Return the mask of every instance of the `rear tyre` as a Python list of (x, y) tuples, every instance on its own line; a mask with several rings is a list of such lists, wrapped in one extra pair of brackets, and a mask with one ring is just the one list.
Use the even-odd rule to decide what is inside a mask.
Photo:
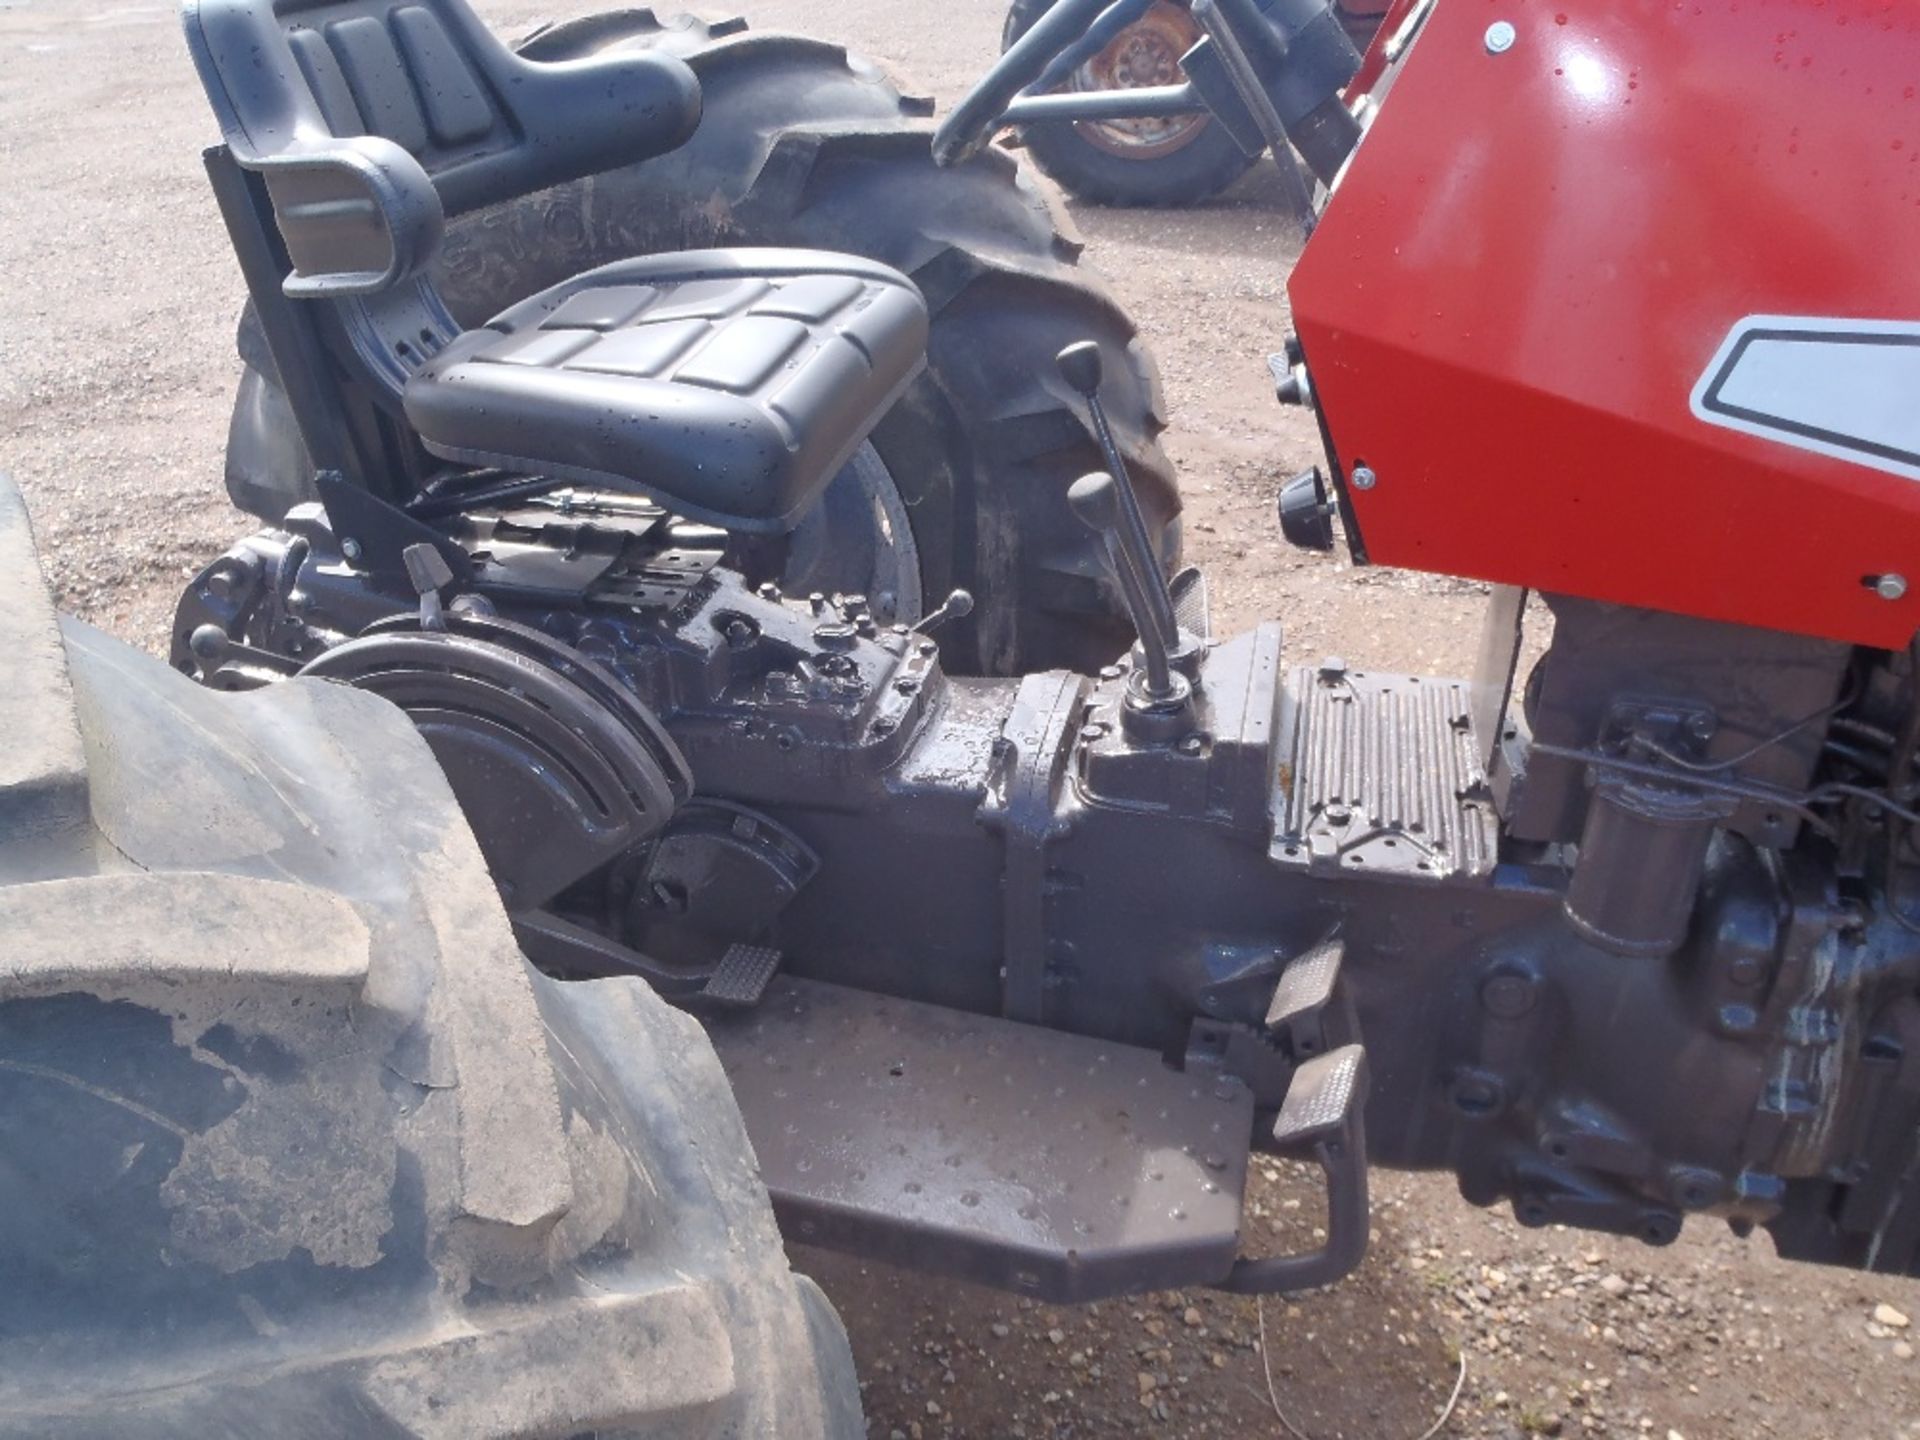
[(790, 1271), (725, 1075), (699, 1026), (632, 979), (563, 984), (537, 974), (521, 959), (478, 849), (423, 741), (398, 708), (347, 686), (297, 680), (239, 697), (206, 690), (87, 626), (57, 623), (37, 576), (18, 494), (0, 478), (0, 645), (15, 661), (0, 712), (12, 742), (0, 789), (0, 1239), (0, 1437), (379, 1436), (860, 1437), (860, 1397), (844, 1332), (819, 1290)]
[[(1018, 133), (1028, 155), (1044, 173), (1077, 197), (1094, 203), (1119, 206), (1170, 207), (1198, 203), (1224, 190), (1256, 163), (1211, 116), (1205, 114), (1149, 120), (1048, 122), (1023, 126)], [(1186, 79), (1178, 58), (1199, 36), (1198, 27), (1183, 7), (1159, 0), (1143, 19), (1119, 34), (1100, 54), (1077, 69), (1064, 91), (1121, 89), (1180, 84)], [(1011, 47), (1056, 0), (1014, 0), (1003, 28), (1003, 50)]]
[[(457, 319), (475, 325), (527, 294), (600, 264), (643, 253), (714, 246), (796, 246), (862, 254), (897, 267), (918, 284), (933, 314), (927, 369), (873, 433), (872, 446), (910, 523), (925, 609), (959, 586), (974, 593), (974, 612), (941, 631), (943, 663), (958, 671), (1003, 674), (1050, 667), (1097, 669), (1132, 641), (1123, 601), (1097, 540), (1072, 514), (1065, 491), (1083, 472), (1107, 468), (1079, 399), (1056, 374), (1052, 356), (1077, 339), (1099, 341), (1108, 378), (1105, 399), (1161, 557), (1171, 573), (1179, 558), (1178, 500), (1172, 467), (1157, 441), (1164, 426), (1158, 377), (1128, 318), (1088, 269), (1048, 203), (1004, 151), (947, 171), (931, 162), (930, 102), (902, 95), (874, 66), (833, 44), (635, 9), (590, 17), (537, 32), (521, 48), (534, 59), (562, 60), (629, 48), (665, 48), (685, 58), (703, 82), (704, 119), (686, 146), (651, 160), (451, 221), (440, 279)], [(306, 487), (279, 467), (266, 413), (286, 404), (259, 362), (243, 380), (229, 452), (229, 487), (237, 502), (274, 521), (256, 499)]]

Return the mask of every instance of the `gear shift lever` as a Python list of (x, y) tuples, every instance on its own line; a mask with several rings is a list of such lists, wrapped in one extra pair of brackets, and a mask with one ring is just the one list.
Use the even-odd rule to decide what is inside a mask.
[(1149, 557), (1129, 556), (1123, 487), (1110, 474), (1096, 472), (1078, 479), (1069, 490), (1069, 501), (1081, 522), (1102, 535), (1110, 562), (1120, 582), (1138, 634), (1142, 667), (1134, 671), (1128, 682), (1122, 722), (1130, 735), (1139, 740), (1169, 741), (1186, 734), (1192, 723), (1193, 682), (1173, 667), (1173, 653), (1154, 619), (1154, 600), (1172, 610), (1165, 586)]
[[(1076, 513), (1092, 528), (1117, 536), (1119, 548), (1112, 556), (1144, 648), (1150, 633), (1158, 638), (1163, 656), (1180, 646), (1174, 605), (1155, 557), (1145, 522), (1099, 395), (1104, 372), (1098, 342), (1087, 340), (1070, 345), (1057, 354), (1056, 363), (1065, 381), (1085, 399), (1116, 496), (1113, 502), (1097, 502), (1103, 514), (1115, 507), (1110, 519), (1096, 520), (1075, 500)], [(1130, 568), (1136, 583), (1130, 587), (1126, 574)], [(1088, 482), (1085, 478), (1074, 487), (1076, 491)]]

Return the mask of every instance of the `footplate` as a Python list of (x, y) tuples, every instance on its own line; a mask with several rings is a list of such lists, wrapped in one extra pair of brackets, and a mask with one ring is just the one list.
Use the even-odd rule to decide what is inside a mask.
[(1121, 1293), (1218, 1282), (1233, 1269), (1252, 1126), (1252, 1096), (1236, 1079), (1191, 1076), (1167, 1067), (1154, 1052), (811, 981), (779, 976), (752, 1013), (710, 1019), (709, 1032), (730, 1076), (783, 1230), (791, 1239), (946, 1273), (1054, 1301), (1084, 1301)]
[(1468, 690), (1465, 683), (1351, 670), (1335, 658), (1314, 669), (1299, 669), (1290, 679), (1281, 754), (1286, 757), (1276, 798), (1272, 859), (1284, 866), (1442, 881), (1480, 877), (1492, 869), (1497, 853), (1497, 821), (1474, 739)]

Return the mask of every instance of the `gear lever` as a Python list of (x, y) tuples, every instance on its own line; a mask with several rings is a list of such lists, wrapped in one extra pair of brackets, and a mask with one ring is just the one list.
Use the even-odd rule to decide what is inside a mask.
[(407, 546), (402, 553), (404, 566), (419, 599), (419, 617), (422, 631), (441, 632), (447, 629), (442, 593), (453, 583), (454, 576), (445, 558), (434, 545), (417, 543)]
[[(1105, 538), (1110, 563), (1118, 577), (1138, 633), (1146, 674), (1142, 697), (1156, 704), (1183, 699), (1188, 687), (1184, 678), (1172, 670), (1170, 648), (1153, 617), (1154, 587), (1142, 582), (1135, 558), (1127, 553), (1124, 492), (1114, 477), (1101, 471), (1081, 477), (1069, 489), (1068, 500), (1080, 520)], [(1157, 596), (1172, 608), (1163, 588)]]
[(1111, 566), (1117, 575), (1138, 634), (1141, 665), (1129, 676), (1122, 716), (1123, 728), (1138, 741), (1168, 742), (1186, 735), (1192, 727), (1193, 682), (1174, 667), (1174, 654), (1153, 620), (1153, 599), (1172, 608), (1163, 581), (1147, 556), (1143, 567), (1127, 554), (1124, 489), (1112, 475), (1096, 472), (1082, 477), (1070, 487), (1068, 499), (1079, 519), (1102, 536)]
[[(1149, 633), (1158, 639), (1162, 656), (1179, 647), (1179, 632), (1174, 605), (1154, 555), (1142, 512), (1099, 396), (1104, 369), (1097, 341), (1085, 340), (1065, 347), (1055, 358), (1061, 375), (1086, 401), (1116, 495), (1112, 519), (1097, 519), (1076, 500), (1075, 511), (1088, 526), (1109, 534), (1109, 548), (1141, 640), (1150, 656)], [(1109, 501), (1094, 502), (1102, 515), (1108, 511)], [(1094, 476), (1075, 483), (1076, 492)], [(1128, 585), (1127, 571), (1131, 570), (1135, 584)]]
[(923, 615), (912, 627), (913, 632), (924, 634), (952, 619), (961, 618), (971, 613), (974, 607), (973, 594), (962, 588), (955, 588), (939, 607)]

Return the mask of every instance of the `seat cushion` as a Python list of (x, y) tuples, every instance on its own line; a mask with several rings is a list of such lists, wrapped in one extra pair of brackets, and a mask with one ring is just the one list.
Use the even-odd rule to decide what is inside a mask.
[(740, 530), (772, 533), (795, 525), (924, 363), (927, 307), (909, 280), (882, 264), (828, 252), (743, 249), (687, 252), (615, 262), (533, 296), (447, 346), (409, 380), (403, 397), (407, 416), (430, 452), (449, 460), (644, 492), (682, 514)]

